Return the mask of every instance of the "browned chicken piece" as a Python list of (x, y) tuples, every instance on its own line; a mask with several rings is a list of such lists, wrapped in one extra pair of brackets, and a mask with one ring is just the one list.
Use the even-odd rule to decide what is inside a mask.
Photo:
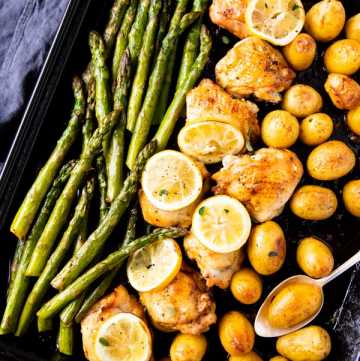
[(95, 350), (95, 345), (97, 333), (102, 324), (108, 319), (115, 314), (122, 313), (131, 313), (143, 319), (144, 319), (144, 310), (140, 303), (135, 298), (129, 294), (125, 287), (120, 285), (110, 294), (102, 299), (93, 306), (81, 323), (81, 328), (83, 347), (86, 358), (90, 361), (100, 361), (96, 355)]
[(178, 331), (188, 334), (200, 334), (207, 331), (211, 325), (216, 322), (215, 303), (212, 299), (204, 281), (199, 274), (187, 266), (183, 266), (182, 270), (178, 274), (172, 282), (168, 286), (161, 290), (140, 293), (140, 300), (146, 308), (154, 326), (160, 330), (166, 332)]
[(296, 154), (288, 150), (284, 150), (272, 148), (262, 148), (252, 155), (232, 156), (225, 157), (223, 161), (223, 168), (212, 177), (217, 183), (213, 190), (217, 194), (227, 194), (239, 200), (245, 205), (251, 216), (255, 221), (264, 222), (278, 216), (282, 211), (285, 204), (289, 199), (293, 193), (303, 174), (303, 166)]
[(197, 87), (191, 90), (188, 94), (186, 100), (186, 105), (187, 121), (190, 122), (212, 120), (231, 124), (240, 130), (247, 141), (255, 140), (259, 135), (260, 131), (257, 117), (258, 107), (252, 102), (241, 99), (235, 99), (214, 82), (209, 79), (203, 79)]
[(329, 74), (324, 86), (326, 91), (330, 97), (333, 103), (337, 108), (350, 110), (354, 109), (360, 105), (360, 85), (354, 80), (348, 76), (341, 74), (332, 73)]
[(199, 268), (202, 275), (206, 281), (207, 287), (217, 286), (223, 289), (225, 289), (229, 287), (233, 274), (239, 270), (244, 258), (244, 253), (242, 249), (228, 253), (217, 253), (210, 250), (203, 245), (193, 234), (189, 234), (184, 240), (184, 248), (189, 258), (195, 260)]
[(295, 73), (288, 65), (282, 54), (268, 43), (260, 38), (254, 37), (249, 37), (237, 43), (217, 64), (215, 70), (217, 83), (231, 94), (238, 97), (245, 97), (254, 94), (258, 99), (275, 103), (281, 102), (281, 97), (280, 93), (290, 87), (292, 82), (295, 77)]
[(249, 34), (245, 21), (245, 13), (247, 5), (248, 0), (214, 0), (209, 10), (209, 15), (212, 22), (229, 31), (241, 39), (247, 37)]

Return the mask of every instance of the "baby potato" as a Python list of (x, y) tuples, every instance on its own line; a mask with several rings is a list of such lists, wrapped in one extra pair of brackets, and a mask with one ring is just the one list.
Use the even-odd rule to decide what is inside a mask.
[(326, 141), (331, 135), (333, 131), (333, 123), (332, 118), (328, 115), (324, 113), (315, 113), (303, 119), (300, 125), (300, 140), (305, 144), (311, 146), (318, 145)]
[(276, 343), (276, 349), (281, 355), (293, 361), (320, 361), (326, 358), (329, 354), (331, 350), (331, 340), (327, 331), (319, 326), (309, 326), (284, 336), (279, 337)]
[(276, 356), (272, 357), (269, 361), (289, 361), (289, 360), (282, 356)]
[(360, 106), (359, 106), (354, 109), (349, 111), (347, 115), (347, 124), (351, 130), (353, 132), (357, 135), (360, 135)]
[(229, 361), (263, 361), (263, 359), (256, 353), (252, 351), (252, 352), (239, 356), (230, 356)]
[(360, 179), (355, 179), (357, 180), (352, 180), (350, 181), (344, 186), (343, 191), (343, 198), (344, 204), (346, 208), (349, 213), (356, 217), (360, 217)]
[(340, 1), (332, 0), (323, 0), (313, 5), (307, 13), (305, 20), (305, 28), (308, 33), (317, 40), (322, 42), (326, 42), (330, 41), (334, 39), (339, 35), (343, 28), (345, 23), (346, 17), (345, 11), (344, 7)]
[(285, 286), (279, 290), (270, 303), (268, 311), (268, 320), (271, 325), (276, 328), (290, 328), (308, 319), (317, 313), (322, 303), (322, 292), (320, 287), (309, 283), (301, 282), (295, 282)]
[(338, 73), (348, 75), (354, 74), (359, 70), (360, 66), (360, 44), (358, 41), (351, 39), (343, 39), (337, 41), (330, 46), (326, 51), (324, 57), (324, 62), (328, 72), (331, 73)]
[(337, 208), (337, 199), (335, 193), (331, 190), (327, 188), (319, 186), (313, 185), (305, 185), (298, 189), (293, 196), (290, 201), (290, 208), (293, 213), (297, 216), (303, 219), (307, 220), (318, 221), (326, 219), (332, 216), (335, 212)]
[(247, 252), (250, 263), (257, 273), (264, 275), (269, 275), (278, 271), (283, 265), (286, 255), (286, 242), (284, 234), (280, 226), (275, 221), (268, 221), (253, 227), (251, 234), (248, 241)]
[(241, 356), (251, 351), (254, 345), (255, 339), (255, 333), (252, 325), (245, 316), (241, 313), (237, 311), (229, 311), (224, 315), (220, 321), (219, 326), (219, 335), (221, 343), (225, 350), (232, 356)]
[(292, 86), (286, 91), (284, 95), (282, 104), (282, 108), (286, 110), (295, 116), (302, 118), (318, 112), (319, 112), (323, 105), (322, 97), (315, 89), (310, 86), (302, 84), (297, 84)]
[(343, 74), (331, 73), (328, 77), (324, 85), (325, 89), (329, 96), (332, 102), (337, 108), (350, 110), (360, 106), (360, 85), (354, 80), (348, 76)]
[(171, 361), (201, 361), (206, 353), (207, 345), (207, 341), (204, 335), (178, 334), (172, 342), (170, 349), (170, 355)]
[(244, 304), (251, 304), (256, 303), (260, 299), (262, 292), (262, 282), (260, 278), (257, 273), (252, 270), (248, 268), (243, 268), (235, 273), (232, 278), (230, 287), (233, 295), (235, 299)]
[(307, 159), (307, 168), (309, 175), (318, 180), (326, 181), (335, 180), (349, 173), (355, 167), (356, 158), (354, 153), (349, 146), (347, 146), (343, 141), (333, 140), (321, 144), (312, 150)]
[(308, 69), (312, 64), (314, 60), (316, 53), (316, 43), (314, 39), (310, 35), (305, 33), (300, 33), (302, 34), (297, 35), (293, 41), (289, 44), (283, 47), (283, 53), (286, 59), (293, 69), (298, 71), (302, 71)]
[(320, 278), (324, 277), (328, 275), (332, 272), (334, 265), (334, 259), (332, 253), (330, 249), (326, 244), (319, 240), (313, 237), (308, 237), (301, 240), (297, 248), (296, 257), (298, 265), (302, 269), (304, 273), (313, 278)]
[(359, 13), (348, 19), (345, 26), (346, 38), (356, 40), (360, 42), (360, 13)]
[(287, 111), (281, 110), (276, 110), (267, 114), (264, 119), (261, 125), (261, 135), (264, 142), (267, 146), (277, 148), (287, 148), (292, 146), (296, 141), (299, 135), (299, 124), (296, 118), (291, 114)]

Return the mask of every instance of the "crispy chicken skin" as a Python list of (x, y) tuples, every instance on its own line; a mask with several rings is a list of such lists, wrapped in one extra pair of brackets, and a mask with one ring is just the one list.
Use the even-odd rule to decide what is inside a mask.
[(113, 315), (119, 313), (131, 313), (143, 319), (144, 319), (144, 310), (140, 303), (132, 296), (128, 292), (125, 287), (119, 285), (113, 292), (96, 303), (89, 311), (86, 317), (82, 320), (81, 325), (83, 348), (87, 359), (91, 361), (100, 361), (96, 355), (95, 350), (96, 335), (103, 322), (104, 322)]
[(244, 252), (241, 250), (224, 254), (214, 252), (206, 248), (193, 234), (189, 234), (184, 240), (184, 248), (189, 258), (195, 260), (199, 268), (202, 275), (206, 281), (207, 287), (217, 286), (223, 289), (225, 289), (229, 287), (233, 274), (239, 270), (244, 258)]
[(212, 22), (225, 29), (229, 31), (241, 39), (247, 37), (249, 34), (247, 27), (245, 23), (245, 13), (247, 5), (248, 0), (214, 0), (209, 10), (209, 15)]
[(252, 155), (232, 156), (225, 157), (223, 161), (223, 168), (212, 177), (217, 183), (213, 190), (217, 194), (227, 194), (239, 200), (245, 205), (251, 216), (255, 221), (264, 222), (278, 216), (282, 211), (285, 204), (289, 199), (293, 193), (303, 174), (303, 167), (296, 154), (288, 150), (283, 150), (271, 148), (262, 148)]
[(210, 326), (216, 322), (215, 305), (207, 288), (204, 281), (199, 274), (187, 266), (183, 266), (182, 270), (178, 274), (175, 278), (168, 286), (161, 290), (140, 293), (140, 300), (146, 308), (153, 324), (157, 328), (166, 332), (178, 331), (188, 334), (200, 334), (208, 330)]
[(187, 119), (189, 122), (209, 120), (214, 120), (231, 124), (239, 129), (242, 133), (246, 140), (253, 140), (259, 136), (260, 132), (257, 116), (258, 108), (254, 103), (241, 99), (235, 99), (214, 82), (209, 79), (203, 79), (197, 87), (191, 90), (188, 94), (186, 100)]
[(289, 67), (286, 61), (280, 52), (265, 41), (256, 37), (249, 37), (237, 43), (217, 64), (215, 70), (217, 83), (232, 95), (239, 97), (245, 97), (254, 94), (258, 99), (276, 103), (281, 102), (281, 92), (289, 88), (295, 76), (295, 72)]

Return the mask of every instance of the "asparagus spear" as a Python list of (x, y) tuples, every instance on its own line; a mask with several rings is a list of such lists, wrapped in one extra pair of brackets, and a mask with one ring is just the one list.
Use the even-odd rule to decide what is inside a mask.
[(14, 279), (13, 284), (8, 294), (7, 303), (3, 316), (1, 324), (1, 329), (5, 332), (14, 332), (17, 325), (19, 315), (26, 297), (28, 288), (31, 280), (25, 276), (25, 273), (29, 263), (32, 253), (39, 238), (44, 228), (48, 218), (55, 203), (75, 164), (73, 161), (63, 166), (48, 193), (35, 223), (32, 228), (29, 236), (25, 243), (25, 245)]
[(82, 191), (80, 199), (75, 209), (73, 218), (72, 218), (57, 247), (49, 259), (44, 269), (28, 297), (21, 314), (16, 334), (16, 336), (22, 336), (27, 330), (42, 300), (50, 286), (49, 283), (56, 273), (64, 258), (69, 251), (70, 247), (75, 241), (79, 233), (81, 225), (84, 220), (94, 189), (94, 180), (90, 179)]
[(185, 104), (186, 95), (193, 87), (200, 76), (208, 60), (210, 51), (212, 46), (212, 42), (208, 32), (205, 26), (202, 26), (201, 31), (201, 37), (200, 52), (192, 67), (190, 72), (187, 77), (181, 84), (179, 88), (176, 92), (172, 101), (156, 133), (154, 137), (158, 142), (158, 150), (161, 150), (165, 148), (172, 133), (178, 119)]
[(87, 84), (86, 89), (87, 87), (87, 99), (86, 106), (85, 121), (82, 130), (83, 138), (82, 151), (84, 151), (86, 143), (89, 141), (93, 133), (94, 129), (94, 120), (95, 98), (95, 82), (94, 80), (90, 80)]
[[(86, 315), (90, 309), (97, 301), (101, 299), (108, 289), (112, 283), (119, 270), (123, 263), (121, 263), (113, 269), (100, 283), (86, 298), (81, 307), (75, 318), (76, 322), (80, 322)], [(119, 249), (127, 245), (135, 239), (136, 233), (137, 211), (137, 206), (134, 206), (130, 212), (130, 214), (126, 232), (123, 240), (119, 247)]]
[(63, 322), (60, 320), (59, 330), (57, 342), (57, 347), (59, 352), (65, 355), (71, 356), (73, 354), (74, 338), (74, 328), (72, 324), (71, 325), (67, 325)]
[(106, 174), (105, 161), (103, 155), (100, 155), (96, 160), (96, 164), (98, 180), (98, 185), (100, 193), (100, 215), (99, 217), (100, 221), (104, 218), (108, 210), (107, 202), (106, 201), (107, 185)]
[(169, 228), (156, 229), (151, 234), (140, 237), (121, 249), (112, 253), (103, 260), (91, 268), (67, 287), (67, 288), (58, 294), (45, 304), (37, 313), (38, 317), (52, 317), (60, 311), (70, 302), (83, 292), (85, 290), (97, 279), (107, 272), (111, 270), (126, 259), (127, 257), (138, 249), (154, 241), (166, 238), (176, 238), (185, 236), (188, 230), (177, 227), (171, 227)]
[(179, 25), (177, 26), (167, 34), (163, 41), (162, 46), (150, 78), (148, 87), (141, 110), (138, 117), (133, 135), (132, 136), (128, 152), (126, 163), (129, 169), (133, 169), (139, 152), (144, 146), (147, 139), (154, 114), (154, 111), (158, 101), (159, 95), (159, 89), (164, 79), (166, 71), (166, 65), (170, 55), (174, 51), (174, 47), (178, 38), (185, 30), (189, 26), (199, 17), (199, 13), (190, 13), (182, 17)]
[(24, 241), (18, 240), (17, 243), (14, 256), (10, 266), (10, 271), (9, 284), (7, 292), (7, 296), (10, 294), (12, 289), (14, 285), (14, 281), (16, 276), (17, 270), (19, 266), (23, 251), (24, 251), (25, 243)]
[(49, 331), (53, 329), (53, 319), (48, 319), (38, 318), (37, 320), (37, 324), (38, 330), (40, 333)]
[(153, 62), (153, 64), (161, 48), (161, 45), (164, 38), (167, 32), (170, 19), (171, 15), (171, 0), (164, 0), (161, 12), (159, 24), (159, 28), (156, 39), (155, 46), (155, 56)]
[(52, 280), (51, 285), (58, 290), (62, 290), (79, 276), (83, 270), (87, 267), (96, 256), (108, 238), (111, 234), (126, 210), (137, 189), (137, 185), (143, 169), (148, 158), (153, 155), (157, 146), (155, 142), (150, 142), (139, 155), (136, 165), (125, 181), (121, 192), (112, 203), (108, 213), (78, 252), (74, 255), (56, 277)]
[(75, 318), (75, 317), (79, 311), (83, 304), (87, 293), (83, 293), (77, 298), (66, 306), (62, 311), (60, 314), (60, 318), (63, 323), (68, 326), (72, 325)]
[(80, 158), (71, 174), (70, 178), (57, 201), (55, 206), (48, 220), (34, 251), (26, 275), (39, 276), (45, 265), (49, 256), (54, 243), (65, 222), (71, 208), (72, 203), (81, 184), (86, 174), (91, 168), (92, 162), (96, 154), (100, 150), (103, 138), (112, 128), (116, 124), (118, 117), (118, 112), (114, 111), (106, 117), (103, 125), (95, 130), (93, 135), (87, 144)]
[(11, 231), (19, 240), (25, 240), (26, 237), (44, 197), (56, 175), (57, 171), (61, 166), (70, 148), (75, 141), (84, 115), (85, 107), (85, 103), (82, 82), (77, 76), (73, 80), (73, 88), (75, 101), (71, 117), (67, 127), (58, 141), (56, 146), (45, 165), (44, 165), (30, 189), (17, 212), (15, 217), (11, 225)]

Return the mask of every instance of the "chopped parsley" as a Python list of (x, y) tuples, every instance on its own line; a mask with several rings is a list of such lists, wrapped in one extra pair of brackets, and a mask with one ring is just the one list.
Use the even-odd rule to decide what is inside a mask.
[(110, 344), (109, 341), (105, 338), (104, 337), (100, 337), (99, 339), (99, 343), (103, 346), (107, 347), (111, 345)]
[(295, 4), (292, 8), (293, 12), (294, 11), (301, 8), (298, 4)]
[(221, 37), (222, 42), (227, 45), (230, 44), (230, 39), (226, 36), (225, 35)]
[(205, 212), (206, 207), (201, 207), (198, 212), (199, 212), (200, 216), (203, 216)]
[(168, 195), (168, 191), (166, 189), (162, 189), (159, 191), (159, 195), (162, 196), (167, 196)]
[(268, 254), (269, 257), (274, 257), (278, 256), (278, 252), (274, 251), (270, 251)]
[(281, 13), (282, 12), (278, 12), (274, 14), (271, 18), (272, 19), (276, 19)]

